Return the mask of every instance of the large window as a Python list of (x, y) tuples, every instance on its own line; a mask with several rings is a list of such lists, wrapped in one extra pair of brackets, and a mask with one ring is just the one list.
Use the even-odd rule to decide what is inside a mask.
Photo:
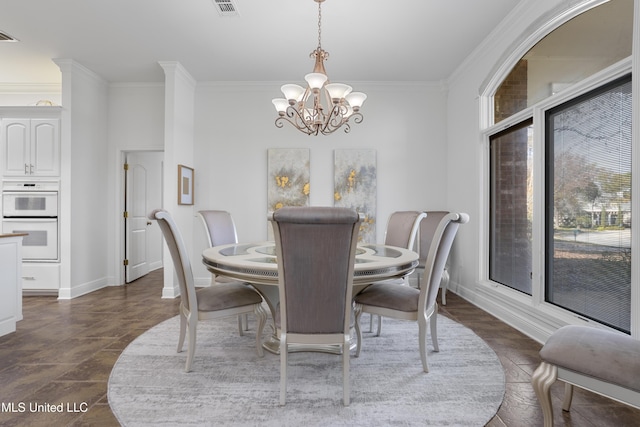
[(580, 318), (597, 322), (625, 332), (631, 333), (631, 241), (632, 211), (631, 188), (632, 112), (631, 65), (633, 22), (633, 0), (618, 0), (604, 3), (582, 12), (551, 31), (519, 58), (495, 90), (489, 123), (493, 124), (488, 133), (489, 171), (487, 279), (502, 285), (499, 292), (514, 296), (519, 303), (528, 298), (532, 307), (557, 314), (559, 319)]
[(629, 75), (546, 112), (546, 206), (546, 281), (545, 300), (566, 309), (624, 331), (630, 333), (631, 269), (631, 121), (632, 117), (631, 80)]

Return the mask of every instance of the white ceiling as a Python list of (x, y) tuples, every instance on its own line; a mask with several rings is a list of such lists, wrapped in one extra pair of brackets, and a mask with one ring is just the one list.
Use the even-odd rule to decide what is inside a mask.
[[(313, 61), (307, 56), (317, 45), (317, 4), (312, 0), (233, 0), (239, 13), (238, 17), (221, 17), (212, 0), (0, 0), (0, 31), (19, 39), (18, 43), (0, 43), (0, 84), (27, 83), (60, 83), (60, 71), (51, 58), (73, 59), (110, 82), (163, 82), (165, 77), (158, 61), (179, 61), (197, 81), (302, 81), (304, 75), (313, 69)], [(328, 0), (322, 4), (322, 47), (331, 54), (325, 65), (329, 76), (334, 81), (438, 81), (448, 78), (472, 51), (517, 4), (519, 0)]]

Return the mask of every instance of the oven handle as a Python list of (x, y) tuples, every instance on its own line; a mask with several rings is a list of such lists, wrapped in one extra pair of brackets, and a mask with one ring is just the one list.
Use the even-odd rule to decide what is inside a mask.
[(41, 222), (39, 223), (46, 222), (55, 222), (59, 219), (56, 217), (3, 217), (3, 222)]
[(54, 190), (43, 190), (40, 189), (36, 190), (4, 190), (2, 193), (5, 195), (17, 196), (16, 195), (25, 197), (30, 196), (57, 196), (58, 191)]

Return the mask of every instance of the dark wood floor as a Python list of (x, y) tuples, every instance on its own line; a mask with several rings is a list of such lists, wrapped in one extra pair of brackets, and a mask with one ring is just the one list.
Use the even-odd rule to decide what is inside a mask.
[[(107, 385), (110, 372), (120, 353), (131, 341), (154, 325), (177, 314), (179, 300), (161, 299), (162, 271), (158, 270), (125, 287), (111, 287), (71, 300), (60, 301), (53, 297), (24, 297), (24, 319), (18, 325), (16, 332), (0, 338), (0, 404), (0, 426), (118, 426), (117, 422), (108, 405)], [(472, 329), (496, 351), (506, 371), (506, 394), (502, 405), (489, 426), (542, 426), (542, 415), (530, 383), (530, 376), (539, 362), (538, 353), (540, 345), (452, 293), (447, 294), (447, 303), (440, 312)], [(557, 426), (640, 426), (640, 410), (636, 410), (584, 391), (576, 390), (571, 412), (563, 413), (560, 409), (563, 386), (558, 382), (553, 388), (555, 417)], [(31, 406), (38, 404), (58, 405), (63, 403), (63, 412), (31, 412)]]

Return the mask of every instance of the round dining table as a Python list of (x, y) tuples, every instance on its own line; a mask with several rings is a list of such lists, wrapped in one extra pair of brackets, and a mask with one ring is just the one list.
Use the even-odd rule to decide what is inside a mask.
[[(202, 261), (209, 271), (217, 275), (233, 278), (251, 284), (263, 297), (271, 312), (273, 321), (279, 300), (278, 275), (275, 242), (271, 241), (263, 241), (251, 243), (238, 243), (217, 246), (205, 249), (202, 254)], [(353, 284), (353, 296), (372, 283), (390, 279), (401, 278), (413, 272), (418, 263), (418, 254), (413, 251), (398, 247), (379, 244), (359, 244), (356, 250)], [(273, 333), (264, 343), (265, 350), (279, 354), (279, 340), (275, 326), (270, 322)], [(331, 348), (320, 350), (334, 352)], [(299, 349), (309, 351), (308, 347)]]

